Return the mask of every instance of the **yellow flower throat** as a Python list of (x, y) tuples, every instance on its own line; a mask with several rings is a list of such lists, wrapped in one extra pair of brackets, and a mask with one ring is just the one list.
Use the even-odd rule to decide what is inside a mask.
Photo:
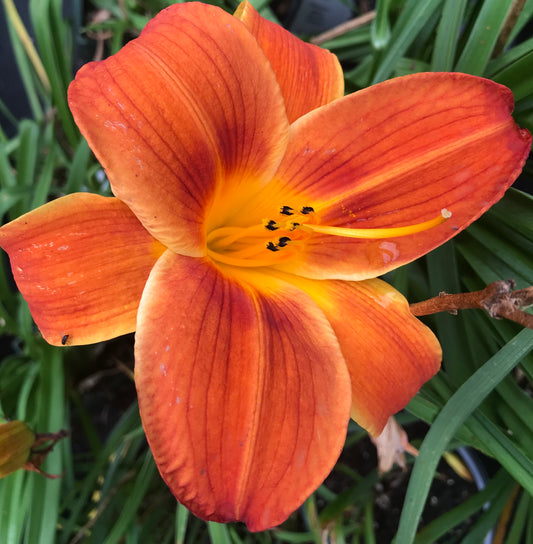
[(240, 267), (259, 267), (272, 266), (290, 259), (306, 239), (316, 234), (363, 239), (380, 239), (404, 236), (428, 230), (441, 224), (451, 217), (451, 212), (445, 209), (441, 209), (441, 214), (431, 220), (412, 225), (392, 228), (352, 228), (336, 227), (313, 223), (314, 209), (310, 206), (304, 206), (298, 211), (289, 206), (280, 206), (279, 211), (279, 219), (263, 219), (262, 223), (246, 227), (220, 227), (213, 230), (207, 235), (207, 255), (217, 262)]

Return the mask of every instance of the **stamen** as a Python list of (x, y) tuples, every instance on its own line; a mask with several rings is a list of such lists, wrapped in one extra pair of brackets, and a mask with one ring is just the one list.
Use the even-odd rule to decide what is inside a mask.
[(207, 249), (207, 255), (215, 261), (228, 265), (240, 267), (252, 268), (259, 267), (268, 267), (283, 261), (291, 255), (286, 256), (275, 254), (277, 255), (266, 254), (265, 259), (257, 258), (243, 258), (229, 254), (223, 254)]
[(264, 223), (265, 228), (271, 231), (274, 231), (280, 228), (274, 220), (264, 220), (263, 225)]
[(279, 213), (284, 215), (288, 215), (289, 216), (294, 214), (294, 210), (292, 207), (288, 206), (282, 206), (280, 209)]
[(222, 245), (227, 246), (241, 239), (251, 238), (249, 237), (260, 238), (264, 232), (264, 225), (254, 225), (250, 227), (221, 227), (210, 232), (207, 237), (207, 244), (211, 245), (216, 241), (217, 245), (222, 246)]
[(428, 230), (441, 224), (451, 217), (451, 212), (445, 209), (443, 209), (438, 217), (422, 223), (402, 227), (386, 228), (374, 228), (362, 229), (335, 227), (325, 225), (303, 224), (293, 223), (293, 226), (305, 232), (326, 234), (343, 237), (367, 239), (378, 239), (404, 236)]
[[(295, 248), (279, 251), (292, 241), (287, 235), (269, 241), (270, 231), (276, 231), (284, 228), (284, 221), (280, 223), (275, 220), (263, 219), (262, 221), (248, 227), (219, 227), (209, 232), (207, 236), (206, 253), (213, 260), (223, 264), (240, 267), (266, 267), (275, 265), (293, 257)], [(285, 206), (279, 210), (292, 215), (292, 208)]]
[[(279, 214), (298, 217), (282, 222), (266, 219), (260, 223), (247, 227), (222, 227), (212, 230), (207, 236), (207, 255), (215, 261), (224, 264), (239, 267), (269, 267), (291, 259), (299, 249), (299, 241), (305, 240), (306, 236), (299, 236), (291, 237), (283, 235), (275, 240), (268, 240), (269, 234), (265, 231), (275, 231), (280, 230), (280, 234), (290, 233), (296, 229), (311, 234), (316, 233), (344, 237), (366, 239), (379, 239), (404, 236), (428, 230), (441, 224), (451, 217), (451, 213), (444, 208), (439, 216), (424, 222), (408, 226), (391, 228), (347, 228), (309, 223), (303, 216), (314, 213), (314, 209), (310, 206), (302, 206), (296, 214), (291, 206), (282, 206), (279, 210)], [(297, 218), (303, 223), (292, 220)]]

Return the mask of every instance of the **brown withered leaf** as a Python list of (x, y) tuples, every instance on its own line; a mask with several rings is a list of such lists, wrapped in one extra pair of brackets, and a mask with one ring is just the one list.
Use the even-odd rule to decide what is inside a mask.
[(395, 464), (399, 465), (404, 471), (406, 468), (405, 451), (414, 456), (418, 456), (418, 450), (410, 444), (406, 433), (391, 415), (383, 431), (378, 437), (370, 437), (377, 450), (378, 462), (378, 472), (382, 474), (390, 471)]

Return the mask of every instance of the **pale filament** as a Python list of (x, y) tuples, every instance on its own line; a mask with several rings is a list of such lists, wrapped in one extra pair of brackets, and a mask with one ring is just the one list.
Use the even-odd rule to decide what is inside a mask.
[(252, 237), (263, 239), (265, 235), (265, 227), (261, 224), (257, 224), (249, 227), (224, 227), (218, 228), (210, 232), (207, 237), (207, 244), (209, 245), (216, 241), (218, 246), (229, 246), (240, 239)]

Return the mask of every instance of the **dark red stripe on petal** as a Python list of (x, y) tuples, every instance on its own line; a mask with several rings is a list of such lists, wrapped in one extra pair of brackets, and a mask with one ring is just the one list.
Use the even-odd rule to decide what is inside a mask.
[(136, 340), (136, 376), (142, 420), (158, 467), (175, 496), (201, 518), (219, 521), (242, 520), (253, 530), (261, 530), (281, 523), (322, 481), (334, 465), (344, 441), (350, 401), (350, 385), (344, 361), (331, 327), (317, 306), (305, 293), (286, 283), (252, 272), (222, 272), (207, 261), (167, 254), (156, 265), (144, 293), (140, 309)]
[(267, 56), (279, 82), (285, 102), (289, 121), (292, 122), (308, 112), (343, 96), (344, 92), (344, 81), (341, 67), (336, 57), (328, 51), (316, 46), (302, 41), (281, 27), (261, 17), (249, 2), (242, 2), (234, 15), (240, 18), (257, 40)]
[(404, 408), (424, 383), (438, 371), (442, 355), (438, 341), (430, 329), (413, 316), (404, 297), (389, 285), (377, 279), (358, 282), (308, 280), (291, 275), (284, 278), (307, 292), (323, 310), (338, 338), (352, 380), (352, 415), (356, 422), (375, 436), (380, 434), (389, 417)]
[(317, 235), (307, 240), (300, 257), (280, 266), (284, 270), (319, 278), (362, 279), (378, 275), (421, 256), (460, 232), (498, 200), (519, 174), (529, 152), (531, 141), (530, 133), (517, 127), (511, 116), (512, 96), (509, 90), (488, 80), (462, 74), (418, 74), (388, 81), (341, 99), (304, 117), (294, 124), (289, 148), (274, 181), (256, 200), (260, 203), (279, 199), (281, 195), (294, 196), (314, 207), (322, 224), (352, 228), (377, 228), (406, 226), (423, 222), (438, 216), (444, 208), (452, 213), (451, 219), (439, 226), (413, 235), (382, 240), (363, 240)]
[(117, 54), (99, 63), (91, 63), (80, 70), (69, 90), (69, 102), (77, 123), (108, 174), (114, 194), (127, 204), (151, 234), (174, 251), (191, 256), (202, 256), (205, 252), (206, 223), (218, 225), (240, 208), (247, 196), (266, 184), (278, 166), (287, 143), (288, 124), (279, 85), (264, 53), (241, 22), (218, 8), (197, 3), (170, 6), (149, 23), (139, 38), (130, 42)]

